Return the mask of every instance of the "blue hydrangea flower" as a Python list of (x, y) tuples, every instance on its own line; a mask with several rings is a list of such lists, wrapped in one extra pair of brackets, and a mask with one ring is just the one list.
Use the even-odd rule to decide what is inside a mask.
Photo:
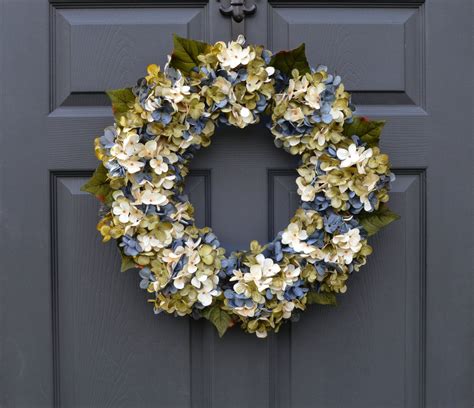
[(306, 242), (310, 245), (313, 245), (319, 247), (317, 248), (321, 248), (325, 245), (324, 238), (324, 232), (321, 230), (316, 230), (314, 233), (309, 236)]
[(203, 240), (205, 243), (210, 245), (216, 248), (220, 246), (220, 243), (217, 238), (216, 235), (211, 232), (206, 234), (205, 233)]
[(119, 246), (123, 248), (125, 255), (131, 256), (135, 256), (142, 252), (142, 249), (139, 244), (137, 240), (136, 240), (132, 237), (128, 235), (124, 235), (119, 245)]
[(155, 281), (155, 278), (151, 271), (147, 266), (139, 270), (139, 275), (142, 279), (139, 284), (140, 288), (145, 289), (147, 289), (150, 283)]
[(99, 138), (99, 140), (101, 144), (105, 149), (109, 149), (113, 147), (115, 143), (115, 140), (117, 135), (114, 127), (110, 126), (104, 130), (104, 135)]
[(344, 222), (342, 217), (339, 215), (332, 212), (328, 213), (330, 214), (326, 214), (323, 218), (324, 226), (325, 231), (331, 234), (338, 230)]
[(162, 102), (162, 107), (157, 109), (152, 113), (152, 117), (155, 121), (160, 122), (166, 125), (170, 123), (172, 119), (172, 113), (174, 112), (174, 108), (170, 102), (166, 100)]
[(105, 162), (105, 167), (106, 167), (110, 175), (114, 177), (124, 177), (126, 173), (126, 169), (122, 166), (115, 160), (113, 160), (106, 163)]
[(303, 280), (299, 280), (295, 282), (293, 286), (291, 286), (287, 287), (284, 293), (284, 296), (285, 300), (290, 301), (297, 299), (301, 299), (308, 291), (309, 290), (308, 288), (303, 286), (304, 285), (304, 281)]
[(241, 294), (239, 294), (230, 289), (226, 289), (224, 292), (224, 296), (228, 301), (228, 305), (233, 308), (240, 307), (247, 307), (251, 308), (254, 304), (253, 300)]

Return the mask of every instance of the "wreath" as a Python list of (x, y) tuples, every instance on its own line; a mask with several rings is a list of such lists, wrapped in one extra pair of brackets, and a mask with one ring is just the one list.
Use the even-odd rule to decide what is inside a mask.
[[(101, 163), (83, 189), (99, 198), (104, 206), (97, 228), (105, 241), (116, 239), (122, 256), (122, 270), (138, 268), (141, 288), (149, 292), (155, 313), (165, 312), (180, 316), (189, 315), (210, 320), (222, 336), (229, 327), (238, 324), (247, 332), (266, 338), (268, 331), (277, 332), (283, 322), (296, 319), (308, 304), (336, 304), (335, 294), (346, 292), (348, 277), (363, 265), (372, 250), (366, 238), (398, 217), (386, 207), (390, 184), (394, 177), (390, 171), (389, 158), (377, 147), (384, 121), (373, 121), (353, 115), (354, 108), (339, 76), (328, 73), (326, 66), (310, 67), (306, 58), (304, 44), (295, 49), (274, 54), (260, 45), (245, 46), (244, 36), (228, 43), (218, 42), (213, 45), (175, 36), (173, 52), (163, 70), (155, 64), (147, 66), (147, 75), (130, 88), (109, 91), (116, 123), (106, 128), (103, 135), (95, 140), (95, 153)], [(249, 250), (228, 254), (210, 228), (198, 228), (195, 224), (192, 205), (183, 191), (189, 164), (197, 150), (210, 145), (216, 126), (227, 125), (242, 128), (259, 122), (263, 115), (269, 116), (268, 125), (276, 145), (301, 158), (296, 181), (301, 204), (287, 227), (265, 246), (252, 240)]]

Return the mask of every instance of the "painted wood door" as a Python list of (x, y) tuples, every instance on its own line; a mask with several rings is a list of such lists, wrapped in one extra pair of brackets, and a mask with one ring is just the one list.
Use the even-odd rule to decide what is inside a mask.
[[(469, 145), (472, 135), (472, 106), (469, 2), (460, 0), (286, 1), (257, 0), (257, 13), (238, 25), (220, 14), (218, 1), (46, 0), (1, 0), (2, 165), (0, 357), (0, 406), (5, 407), (237, 407), (347, 408), (424, 407), (459, 408), (471, 406), (469, 361), (470, 247)], [(171, 33), (209, 41), (228, 40), (244, 31), (251, 43), (262, 43), (277, 51), (305, 42), (311, 64), (323, 63), (342, 75), (361, 114), (388, 120), (381, 146), (391, 157), (397, 178), (390, 205), (403, 217), (371, 240), (375, 250), (366, 267), (351, 278), (349, 289), (337, 308), (311, 307), (299, 321), (263, 341), (233, 329), (221, 340), (208, 324), (153, 314), (134, 272), (120, 274), (118, 253), (112, 245), (102, 245), (95, 229), (99, 204), (79, 189), (96, 165), (92, 141), (113, 119), (103, 90), (127, 86), (142, 75), (148, 62), (164, 63), (171, 46)], [(212, 226), (228, 249), (245, 248), (251, 239), (266, 240), (287, 222), (296, 206), (294, 159), (273, 146), (272, 138), (263, 125), (243, 130), (219, 129), (210, 148), (198, 154), (187, 186), (200, 223)]]

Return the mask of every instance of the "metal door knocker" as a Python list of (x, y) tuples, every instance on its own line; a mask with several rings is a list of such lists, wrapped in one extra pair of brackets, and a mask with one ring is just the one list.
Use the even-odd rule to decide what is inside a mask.
[(235, 22), (239, 23), (243, 21), (246, 16), (254, 14), (256, 12), (257, 6), (254, 4), (246, 7), (245, 0), (230, 0), (230, 6), (226, 7), (221, 5), (219, 9), (222, 15), (227, 16), (231, 16)]

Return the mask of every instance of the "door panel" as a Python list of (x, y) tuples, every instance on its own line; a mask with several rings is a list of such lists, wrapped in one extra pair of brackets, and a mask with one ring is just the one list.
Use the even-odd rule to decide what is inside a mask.
[[(84, 223), (85, 219), (98, 220), (99, 205), (87, 194), (80, 191), (80, 187), (87, 179), (85, 172), (53, 172), (52, 179), (53, 223), (56, 227), (53, 232), (54, 285), (53, 304), (56, 321), (53, 332), (58, 354), (60, 395), (61, 407), (92, 406), (156, 406), (158, 396), (149, 390), (152, 383), (160, 384), (159, 401), (162, 406), (188, 406), (190, 397), (190, 327), (189, 322), (163, 315), (155, 317), (143, 291), (137, 287), (139, 280), (136, 273), (118, 275), (120, 264), (115, 243), (102, 244), (93, 223)], [(196, 220), (198, 224), (206, 224), (206, 198), (209, 194), (209, 173), (202, 171), (189, 175), (187, 191), (192, 201), (197, 203)]]
[(53, 7), (52, 17), (53, 43), (53, 82), (55, 89), (54, 107), (109, 104), (103, 94), (104, 90), (120, 88), (127, 84), (134, 84), (138, 78), (142, 77), (148, 64), (155, 63), (163, 65), (166, 61), (166, 56), (170, 54), (170, 41), (174, 33), (198, 39), (204, 39), (208, 32), (205, 15), (205, 7), (198, 5), (192, 7), (179, 8), (170, 6), (150, 8), (65, 8)]
[[(459, 34), (470, 30), (468, 2), (433, 0), (375, 1), (257, 1), (257, 13), (239, 25), (219, 14), (221, 2), (200, 0), (186, 2), (107, 0), (94, 2), (83, 0), (3, 0), (1, 30), (2, 121), (6, 136), (2, 148), (2, 225), (5, 240), (0, 248), (5, 270), (0, 276), (0, 326), (7, 336), (0, 337), (0, 406), (11, 407), (61, 406), (68, 407), (269, 407), (302, 408), (471, 407), (468, 329), (470, 305), (468, 254), (470, 249), (468, 182), (470, 115), (470, 93), (457, 79), (468, 80), (471, 69), (469, 39)], [(249, 42), (262, 43), (275, 50), (291, 48), (304, 41), (311, 65), (324, 64), (341, 75), (357, 106), (356, 114), (388, 120), (382, 139), (382, 149), (389, 154), (397, 177), (391, 196), (391, 207), (403, 218), (370, 240), (374, 250), (365, 267), (350, 278), (348, 294), (338, 297), (339, 307), (311, 306), (298, 323), (288, 325), (264, 341), (235, 329), (220, 340), (207, 322), (154, 314), (135, 272), (119, 273), (119, 256), (114, 243), (102, 244), (95, 228), (100, 205), (79, 189), (98, 163), (93, 154), (93, 141), (113, 120), (105, 89), (131, 86), (150, 63), (164, 64), (172, 48), (172, 33), (208, 41), (227, 40), (239, 33), (245, 33)], [(271, 134), (263, 123), (244, 130), (222, 127), (215, 133), (212, 146), (196, 154), (186, 188), (195, 207), (198, 225), (211, 225), (228, 251), (245, 248), (253, 238), (265, 243), (286, 225), (299, 204), (295, 183), (295, 158), (274, 147)]]
[[(418, 406), (420, 398), (424, 360), (423, 325), (425, 320), (424, 311), (424, 270), (421, 266), (425, 255), (422, 245), (425, 212), (424, 205), (424, 177), (422, 173), (415, 174), (399, 170), (391, 195), (391, 206), (402, 218), (400, 222), (392, 224), (370, 241), (375, 249), (366, 267), (352, 276), (348, 292), (338, 298), (338, 308), (311, 307), (291, 329), (289, 336), (291, 366), (281, 368), (289, 373), (288, 380), (291, 384), (291, 407), (329, 406), (340, 407), (353, 406), (355, 400), (359, 406), (382, 407)], [(277, 204), (286, 209), (285, 200)], [(337, 392), (342, 385), (344, 392)], [(288, 194), (295, 190), (293, 186)]]
[(420, 76), (423, 57), (423, 40), (422, 36), (423, 12), (421, 7), (407, 8), (352, 8), (348, 7), (342, 8), (305, 7), (301, 8), (275, 7), (270, 10), (272, 27), (271, 38), (274, 49), (293, 48), (304, 40), (308, 56), (312, 56), (315, 63), (323, 63), (328, 66), (330, 72), (336, 72), (345, 79), (344, 83), (347, 88), (353, 91), (355, 102), (365, 104), (394, 104), (419, 105), (424, 83)]

